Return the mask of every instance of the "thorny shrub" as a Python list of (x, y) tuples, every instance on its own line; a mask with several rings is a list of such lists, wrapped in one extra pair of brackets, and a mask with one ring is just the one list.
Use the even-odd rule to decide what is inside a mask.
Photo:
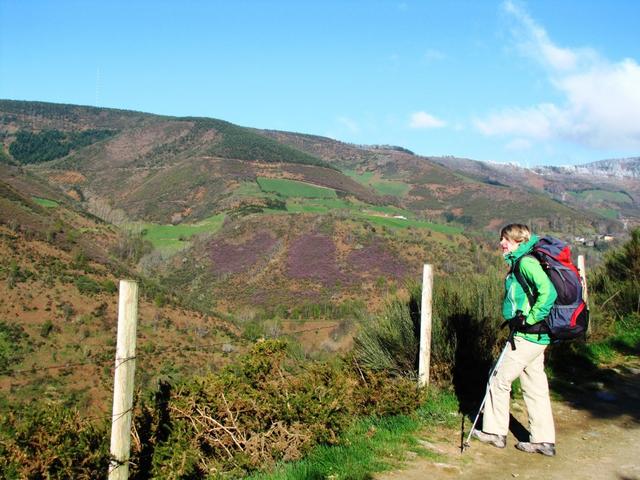
[(31, 403), (0, 416), (0, 473), (2, 478), (18, 478), (25, 479), (56, 478), (92, 479), (105, 477), (109, 457), (108, 450), (108, 426), (106, 422), (94, 423), (82, 419), (78, 411), (69, 410), (60, 405), (50, 405)]
[[(280, 339), (257, 342), (251, 352), (236, 364), (220, 372), (172, 384), (161, 382), (151, 397), (138, 398), (133, 421), (130, 471), (132, 479), (163, 478), (239, 478), (252, 471), (268, 469), (278, 461), (299, 459), (316, 444), (340, 444), (341, 434), (358, 416), (406, 414), (415, 411), (423, 399), (415, 382), (361, 369), (353, 358), (311, 363), (289, 354), (287, 344)], [(108, 425), (103, 421), (82, 420), (77, 410), (37, 403), (8, 406), (8, 414), (0, 418), (0, 478), (105, 478), (108, 465)]]
[(171, 471), (174, 478), (195, 478), (224, 474), (237, 475), (271, 466), (277, 461), (298, 459), (313, 446), (320, 443), (338, 444), (340, 435), (357, 415), (409, 413), (417, 408), (422, 398), (414, 383), (399, 379), (391, 380), (383, 375), (360, 371), (347, 362), (302, 364), (287, 356), (287, 344), (280, 340), (272, 340), (257, 343), (250, 354), (238, 365), (219, 374), (194, 379), (170, 390), (165, 406), (170, 425), (164, 424), (166, 439), (160, 440), (161, 429), (153, 426), (154, 420), (139, 428), (147, 431), (146, 435), (155, 440), (150, 468), (152, 476)]

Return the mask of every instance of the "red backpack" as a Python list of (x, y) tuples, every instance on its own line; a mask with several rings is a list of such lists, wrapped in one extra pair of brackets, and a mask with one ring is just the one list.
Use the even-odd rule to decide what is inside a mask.
[[(557, 298), (548, 315), (543, 322), (533, 325), (525, 331), (529, 333), (547, 333), (555, 341), (568, 340), (586, 337), (589, 318), (589, 312), (586, 304), (583, 300), (583, 286), (578, 270), (572, 262), (570, 249), (568, 245), (554, 237), (542, 237), (534, 245), (528, 256), (532, 256), (537, 259), (553, 284), (557, 292)], [(513, 266), (513, 272), (528, 298), (530, 306), (534, 305), (538, 295), (534, 285), (529, 285), (521, 273), (519, 259)]]

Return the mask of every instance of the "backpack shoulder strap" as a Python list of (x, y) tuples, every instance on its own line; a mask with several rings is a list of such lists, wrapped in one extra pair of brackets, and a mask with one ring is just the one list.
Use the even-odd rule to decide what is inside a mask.
[[(531, 287), (524, 277), (520, 269), (520, 262), (524, 256), (516, 261), (513, 266), (511, 271), (522, 288), (526, 295), (528, 299), (531, 308), (535, 303), (537, 295), (535, 295)], [(534, 258), (536, 258), (531, 255), (524, 255)]]

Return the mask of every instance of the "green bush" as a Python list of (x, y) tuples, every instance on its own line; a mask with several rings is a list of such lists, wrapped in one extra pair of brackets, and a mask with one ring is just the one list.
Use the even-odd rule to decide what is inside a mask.
[(24, 282), (33, 276), (33, 272), (19, 266), (14, 258), (9, 263), (8, 267), (2, 268), (6, 273), (5, 273), (8, 286), (11, 289), (15, 287), (17, 283)]
[(76, 478), (81, 479), (104, 478), (109, 459), (108, 428), (107, 422), (93, 423), (82, 420), (78, 411), (61, 406), (34, 402), (5, 412), (0, 418), (0, 472), (3, 478), (14, 478), (37, 479), (41, 478), (62, 479)]
[(588, 279), (592, 333), (595, 339), (601, 339), (617, 333), (617, 323), (632, 315), (640, 315), (640, 228), (632, 232), (630, 240), (621, 247), (610, 251), (605, 255), (604, 262), (599, 267), (588, 273)]
[[(451, 381), (462, 358), (471, 363), (482, 364), (488, 362), (495, 352), (496, 343), (501, 337), (498, 327), (501, 323), (502, 277), (498, 270), (489, 268), (485, 275), (469, 275), (461, 282), (460, 277), (446, 276), (436, 276), (433, 288), (431, 346), (431, 375), (434, 380)], [(415, 283), (408, 287), (409, 295), (407, 299), (396, 298), (387, 305), (382, 314), (370, 321), (355, 338), (354, 352), (359, 362), (364, 366), (375, 371), (386, 371), (398, 376), (417, 377), (421, 299), (421, 287)]]
[[(270, 340), (256, 343), (251, 351), (236, 364), (218, 373), (172, 383), (161, 383), (153, 396), (138, 401), (133, 421), (138, 441), (133, 443), (131, 461), (131, 478), (179, 478), (244, 477), (248, 472), (267, 469), (280, 461), (299, 459), (314, 446), (339, 444), (344, 440), (342, 436), (358, 417), (406, 414), (413, 412), (424, 402), (423, 391), (418, 390), (415, 382), (400, 378), (391, 379), (383, 372), (372, 372), (358, 366), (353, 360), (311, 363), (292, 356), (285, 341)], [(35, 402), (9, 406), (0, 421), (0, 470), (6, 478), (104, 478), (108, 461), (108, 427), (106, 421), (82, 421), (76, 409)]]
[(109, 279), (102, 281), (100, 285), (102, 290), (103, 291), (107, 293), (116, 293), (117, 291), (117, 287), (114, 281), (110, 279)]
[(86, 270), (88, 266), (88, 258), (85, 252), (81, 249), (77, 249), (73, 255), (72, 264), (71, 264), (74, 269), (82, 270)]
[(13, 324), (0, 320), (0, 374), (10, 374), (13, 366), (21, 361), (24, 357), (32, 348), (32, 343), (29, 336), (20, 325)]
[(77, 230), (72, 228), (67, 230), (66, 234), (67, 240), (71, 243), (76, 243), (79, 237), (80, 237), (80, 232)]
[(288, 355), (286, 342), (278, 340), (257, 342), (249, 354), (237, 365), (217, 374), (189, 380), (165, 391), (163, 406), (166, 423), (161, 422), (162, 409), (149, 407), (142, 407), (148, 413), (137, 417), (137, 430), (145, 432), (149, 442), (147, 450), (154, 453), (148, 468), (151, 476), (171, 473), (171, 478), (204, 478), (208, 475), (226, 473), (238, 478), (247, 472), (266, 468), (278, 461), (298, 459), (315, 444), (339, 444), (341, 435), (357, 415), (406, 413), (416, 410), (422, 398), (415, 383), (402, 379), (392, 380), (382, 374), (353, 369), (350, 363), (341, 362), (304, 364)]
[(167, 300), (166, 295), (162, 292), (157, 292), (153, 299), (154, 303), (157, 308), (161, 308), (167, 304)]
[(409, 289), (410, 295), (408, 300), (394, 299), (387, 305), (383, 313), (378, 317), (369, 322), (355, 338), (354, 349), (357, 360), (363, 367), (375, 371), (386, 371), (396, 376), (402, 376), (417, 377), (417, 362), (419, 346), (420, 296), (420, 288), (412, 284)]
[(630, 313), (640, 313), (640, 229), (636, 229), (631, 234), (630, 240), (621, 247), (608, 253), (605, 257), (604, 263), (599, 269), (595, 271), (590, 285), (595, 304), (607, 305), (607, 313), (609, 318), (616, 317), (622, 317)]
[(242, 337), (246, 339), (251, 341), (255, 341), (266, 336), (266, 332), (263, 323), (255, 321), (251, 321), (246, 324), (243, 328)]
[(84, 295), (90, 295), (100, 293), (102, 289), (101, 285), (96, 281), (91, 278), (84, 275), (81, 275), (75, 278), (74, 283), (80, 293)]
[(48, 318), (42, 325), (40, 329), (40, 335), (44, 338), (48, 338), (51, 333), (54, 329), (54, 325), (52, 321)]

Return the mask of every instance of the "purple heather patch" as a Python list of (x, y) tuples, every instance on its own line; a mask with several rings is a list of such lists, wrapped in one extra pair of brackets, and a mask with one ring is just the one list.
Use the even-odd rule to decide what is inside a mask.
[(367, 273), (375, 275), (381, 275), (394, 278), (399, 280), (405, 277), (407, 273), (407, 266), (405, 262), (399, 259), (391, 252), (378, 243), (374, 243), (361, 249), (352, 251), (347, 258), (347, 262), (349, 269), (357, 273)]
[(326, 286), (330, 286), (334, 285), (338, 282), (344, 283), (349, 279), (346, 275), (342, 273), (338, 267), (336, 260), (336, 247), (332, 239), (328, 236), (320, 234), (305, 234), (295, 239), (291, 244), (287, 261), (287, 273), (289, 277), (299, 279), (306, 279), (319, 282)]
[(217, 273), (237, 273), (248, 270), (271, 253), (277, 241), (270, 233), (264, 231), (256, 233), (251, 239), (241, 244), (234, 244), (228, 243), (221, 239), (214, 240), (209, 245), (210, 257), (214, 263), (213, 270)]

